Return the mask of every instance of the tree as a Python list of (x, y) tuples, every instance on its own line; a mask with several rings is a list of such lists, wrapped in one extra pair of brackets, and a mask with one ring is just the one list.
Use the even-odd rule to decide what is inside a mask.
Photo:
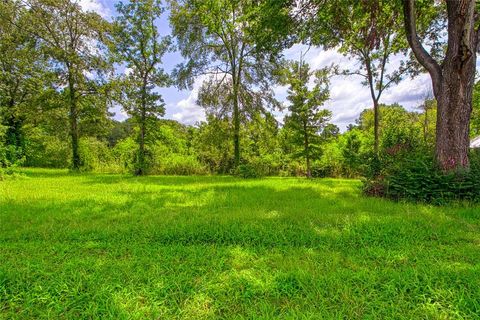
[(156, 24), (157, 20), (163, 11), (160, 0), (141, 0), (127, 3), (119, 3), (116, 7), (120, 15), (115, 20), (114, 49), (120, 61), (124, 63), (129, 71), (123, 79), (120, 102), (125, 110), (134, 120), (138, 127), (138, 151), (135, 169), (135, 174), (142, 175), (146, 173), (147, 167), (147, 153), (146, 144), (149, 137), (149, 130), (165, 112), (164, 104), (161, 95), (153, 91), (158, 86), (166, 86), (169, 82), (169, 78), (160, 67), (163, 55), (170, 49), (170, 37), (160, 37)]
[(32, 19), (31, 24), (36, 27), (31, 30), (39, 39), (44, 52), (50, 58), (51, 68), (57, 73), (58, 79), (55, 89), (65, 91), (68, 95), (67, 104), (68, 108), (72, 154), (72, 168), (77, 171), (81, 166), (81, 158), (79, 148), (80, 131), (79, 122), (86, 95), (98, 94), (98, 85), (102, 82), (104, 72), (110, 68), (105, 58), (105, 47), (102, 41), (105, 33), (108, 29), (108, 23), (97, 14), (92, 12), (84, 12), (78, 3), (67, 0), (28, 0), (27, 3), (32, 13)]
[(5, 140), (8, 152), (6, 155), (10, 163), (24, 157), (25, 136), (23, 130), (26, 106), (31, 102), (42, 86), (42, 81), (45, 76), (45, 60), (39, 53), (37, 40), (29, 31), (31, 27), (28, 20), (29, 11), (18, 3), (6, 1), (0, 3), (0, 115), (3, 119), (2, 124), (6, 127)]
[(374, 151), (377, 156), (379, 145), (379, 106), (381, 97), (384, 91), (401, 80), (410, 65), (403, 60), (397, 68), (391, 68), (390, 61), (393, 55), (400, 53), (405, 53), (407, 46), (402, 30), (401, 19), (398, 19), (398, 11), (393, 0), (371, 0), (367, 1), (347, 0), (305, 0), (300, 2), (300, 12), (304, 12), (301, 16), (303, 40), (315, 45), (322, 45), (328, 48), (338, 48), (339, 52), (358, 61), (358, 68), (351, 70), (339, 68), (337, 72), (343, 75), (355, 75), (363, 78), (362, 84), (368, 87), (372, 98), (374, 113)]
[(343, 160), (344, 168), (345, 172), (348, 177), (354, 177), (360, 173), (360, 168), (362, 163), (361, 150), (362, 142), (360, 138), (361, 134), (360, 130), (356, 129), (352, 129), (344, 134), (344, 145), (340, 146)]
[[(215, 84), (210, 91), (213, 94), (226, 83), (229, 89), (229, 101), (224, 102), (231, 106), (233, 125), (234, 159), (235, 168), (239, 165), (241, 159), (240, 146), (240, 136), (241, 114), (248, 107), (247, 102), (255, 98), (274, 103), (270, 86), (273, 71), (276, 67), (276, 61), (284, 42), (271, 40), (276, 39), (275, 34), (285, 31), (289, 20), (288, 13), (283, 9), (285, 0), (266, 0), (262, 1), (248, 0), (220, 0), (216, 1), (198, 0), (172, 0), (170, 19), (174, 34), (178, 40), (178, 45), (182, 55), (188, 58), (187, 62), (179, 66), (175, 73), (182, 87), (191, 86), (198, 75), (209, 75), (210, 82)], [(284, 25), (276, 30), (271, 27), (280, 25)]]
[[(420, 118), (418, 113), (407, 111), (402, 105), (396, 104), (388, 105), (381, 104), (379, 107), (381, 112), (379, 134), (379, 151), (380, 155), (391, 154), (392, 152), (397, 153), (397, 151), (412, 151), (422, 144), (423, 129), (424, 119)], [(372, 110), (367, 109), (362, 112), (357, 122), (359, 126), (358, 128), (366, 134), (370, 133), (371, 129), (374, 125), (374, 115)], [(370, 144), (370, 153), (373, 148)]]
[(433, 94), (430, 90), (425, 93), (423, 99), (423, 103), (418, 107), (422, 112), (421, 114), (422, 122), (423, 140), (425, 145), (434, 145), (435, 136), (434, 132), (435, 130), (436, 108), (437, 108), (435, 99), (433, 99)]
[[(293, 142), (304, 147), (300, 155), (305, 159), (307, 172), (307, 177), (311, 177), (311, 161), (313, 149), (318, 149), (322, 139), (320, 134), (324, 131), (331, 116), (331, 111), (320, 108), (329, 97), (329, 90), (328, 86), (329, 82), (328, 74), (328, 70), (325, 69), (312, 72), (308, 64), (303, 61), (290, 63), (285, 72), (285, 76), (284, 83), (289, 85), (287, 100), (290, 102), (289, 109), (290, 113), (285, 120), (285, 126), (292, 129), (294, 133), (294, 137)], [(313, 76), (315, 77), (315, 84), (311, 91), (308, 87), (308, 83)]]
[[(433, 90), (437, 103), (436, 145), (435, 150), (437, 164), (445, 172), (469, 167), (469, 158), (468, 160), (470, 120), (472, 109), (472, 94), (475, 81), (476, 54), (480, 32), (478, 25), (479, 13), (475, 0), (446, 0), (446, 10), (448, 39), (444, 56), (441, 62), (429, 53), (422, 44), (416, 21), (418, 17), (416, 11), (415, 0), (403, 0), (404, 26), (408, 42), (419, 63), (427, 70), (431, 77)], [(441, 19), (441, 14), (437, 19), (433, 19), (430, 23), (435, 24)]]
[(206, 121), (199, 124), (197, 129), (194, 134), (193, 139), (193, 144), (198, 155), (199, 160), (209, 168), (211, 173), (216, 173), (225, 174), (230, 172), (233, 166), (233, 162), (232, 153), (233, 149), (232, 142), (232, 134), (231, 125), (228, 120), (216, 117), (212, 115), (207, 115)]

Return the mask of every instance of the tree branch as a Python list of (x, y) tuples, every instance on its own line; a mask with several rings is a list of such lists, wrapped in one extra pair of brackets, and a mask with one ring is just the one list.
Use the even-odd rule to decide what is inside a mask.
[(406, 33), (408, 42), (415, 56), (421, 65), (428, 71), (431, 76), (432, 80), (434, 93), (437, 98), (440, 91), (440, 86), (443, 75), (442, 74), (442, 70), (440, 66), (437, 62), (425, 49), (419, 41), (416, 29), (416, 16), (415, 9), (414, 0), (403, 0), (403, 5), (405, 28)]

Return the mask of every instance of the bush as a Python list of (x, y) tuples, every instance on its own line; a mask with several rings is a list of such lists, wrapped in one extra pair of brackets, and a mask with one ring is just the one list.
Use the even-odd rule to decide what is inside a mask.
[(257, 173), (257, 176), (270, 176), (277, 175), (280, 171), (280, 163), (278, 155), (273, 154), (271, 155), (267, 155), (260, 157), (256, 157), (252, 158), (248, 161), (248, 165)]
[(80, 151), (82, 167), (82, 171), (109, 172), (121, 172), (122, 170), (121, 166), (116, 162), (111, 149), (107, 146), (106, 142), (99, 141), (99, 140), (93, 137), (85, 137), (80, 140)]
[(34, 129), (31, 133), (27, 141), (25, 165), (32, 167), (68, 168), (71, 158), (71, 149), (68, 140), (59, 138), (45, 133), (39, 129)]
[(335, 169), (334, 165), (317, 161), (316, 161), (312, 163), (311, 168), (311, 176), (314, 178), (321, 178), (337, 176), (338, 175), (334, 174)]
[(114, 167), (118, 168), (119, 172), (128, 172), (133, 173), (135, 164), (134, 163), (138, 147), (135, 141), (131, 136), (122, 140), (117, 142), (117, 143), (113, 149), (113, 160), (115, 164)]
[(472, 164), (470, 170), (458, 171), (446, 174), (442, 172), (435, 167), (433, 157), (418, 154), (414, 157), (410, 157), (399, 163), (383, 169), (381, 174), (374, 179), (368, 179), (364, 181), (364, 191), (367, 195), (380, 196), (386, 197), (391, 199), (400, 200), (404, 199), (409, 201), (429, 203), (439, 205), (454, 201), (460, 201), (464, 200), (476, 202), (480, 200), (480, 163), (479, 156), (472, 153), (471, 160)]
[(173, 153), (160, 157), (156, 157), (155, 163), (151, 170), (151, 172), (155, 174), (176, 175), (203, 175), (208, 173), (207, 168), (200, 163), (195, 156), (181, 154), (177, 154)]
[(0, 146), (0, 168), (4, 167), (8, 167), (10, 164), (8, 160), (7, 159), (7, 154), (6, 147), (4, 147), (1, 143)]
[(235, 172), (235, 175), (244, 178), (257, 178), (261, 177), (261, 175), (257, 170), (255, 167), (250, 164), (243, 164), (238, 166)]

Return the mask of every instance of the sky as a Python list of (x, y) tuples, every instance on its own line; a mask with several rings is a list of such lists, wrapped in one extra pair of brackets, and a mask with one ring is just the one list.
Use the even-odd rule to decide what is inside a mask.
[[(325, 108), (332, 111), (332, 122), (338, 126), (342, 131), (346, 129), (347, 125), (355, 122), (361, 112), (373, 105), (368, 87), (362, 85), (360, 76), (336, 76), (331, 79), (330, 90), (330, 98), (325, 104)], [(174, 87), (157, 89), (165, 101), (166, 113), (164, 118), (177, 120), (182, 123), (192, 125), (206, 118), (202, 108), (196, 105), (197, 94), (202, 82), (202, 78), (198, 78), (194, 84), (192, 90), (180, 90)], [(398, 103), (413, 112), (421, 104), (431, 87), (430, 77), (426, 74), (422, 74), (413, 79), (407, 78), (397, 85), (393, 86), (382, 94), (380, 102), (386, 104)], [(352, 69), (356, 66), (356, 62), (333, 50), (328, 50), (298, 44), (284, 51), (284, 58), (298, 60), (302, 52), (304, 55), (303, 60), (309, 64), (312, 69), (317, 69), (328, 66), (334, 63), (345, 69)], [(93, 11), (110, 20), (115, 14), (115, 4), (118, 0), (79, 0), (84, 10)], [(178, 64), (185, 60), (178, 52), (170, 52), (163, 57), (163, 67), (165, 71), (169, 72)], [(168, 13), (164, 13), (157, 23), (161, 35), (168, 35), (171, 31), (168, 20)], [(287, 86), (275, 86), (274, 90), (277, 100), (284, 102), (287, 94)], [(113, 110), (116, 120), (124, 120), (128, 116), (118, 107)], [(389, 63), (389, 68), (396, 68), (403, 56), (394, 56)], [(276, 119), (282, 122), (284, 114), (279, 112), (275, 112)]]

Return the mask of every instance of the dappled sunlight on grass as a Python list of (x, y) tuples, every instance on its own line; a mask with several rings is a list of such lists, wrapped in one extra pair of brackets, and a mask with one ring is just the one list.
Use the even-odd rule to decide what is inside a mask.
[(480, 313), (480, 208), (469, 206), (438, 207), (391, 202), (362, 196), (356, 180), (277, 178), (245, 180), (229, 177), (137, 177), (116, 175), (70, 174), (66, 171), (27, 169), (23, 179), (0, 181), (0, 318), (89, 318), (134, 319), (157, 318), (175, 319), (254, 318), (348, 318), (406, 319), (423, 318), (473, 318)]

